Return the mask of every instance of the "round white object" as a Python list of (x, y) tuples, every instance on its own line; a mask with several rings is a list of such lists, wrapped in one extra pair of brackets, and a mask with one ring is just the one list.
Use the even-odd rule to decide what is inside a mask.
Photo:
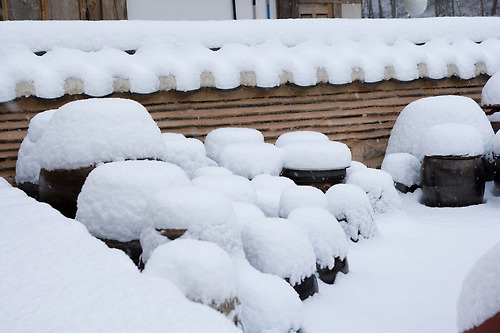
[(427, 6), (427, 0), (405, 0), (404, 5), (405, 9), (411, 17), (412, 16), (418, 16), (420, 15), (426, 10)]

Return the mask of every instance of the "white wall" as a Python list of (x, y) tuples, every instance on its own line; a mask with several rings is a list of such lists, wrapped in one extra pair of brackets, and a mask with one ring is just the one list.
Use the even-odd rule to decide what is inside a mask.
[[(127, 0), (128, 19), (133, 20), (233, 20), (232, 0)], [(237, 19), (253, 19), (253, 0), (236, 0)], [(258, 19), (267, 19), (267, 11), (266, 0), (256, 0), (256, 13)], [(270, 0), (270, 10), (271, 18), (276, 18), (276, 0)]]

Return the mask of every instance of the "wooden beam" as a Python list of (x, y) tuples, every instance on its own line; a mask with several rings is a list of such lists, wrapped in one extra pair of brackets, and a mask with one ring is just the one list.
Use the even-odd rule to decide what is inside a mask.
[(8, 12), (8, 7), (7, 0), (1, 0), (2, 10), (3, 16), (3, 20), (7, 21), (9, 19)]

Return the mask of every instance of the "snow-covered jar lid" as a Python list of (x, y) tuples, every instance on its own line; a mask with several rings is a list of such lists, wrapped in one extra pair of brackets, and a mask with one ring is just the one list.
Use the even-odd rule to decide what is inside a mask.
[(132, 100), (116, 98), (99, 98), (74, 101), (61, 106), (52, 116), (43, 133), (38, 145), (41, 167), (48, 170), (61, 169), (75, 169), (91, 166), (103, 162), (120, 161), (130, 159), (161, 158), (164, 146), (160, 130), (144, 106)]
[(143, 218), (144, 228), (152, 227), (158, 229), (188, 229), (192, 226), (209, 226), (229, 223), (234, 217), (231, 200), (224, 195), (215, 191), (205, 188), (192, 185), (187, 186), (162, 189), (150, 197), (145, 208)]
[(284, 168), (296, 170), (335, 170), (344, 169), (350, 166), (351, 162), (351, 152), (347, 145), (334, 141), (311, 141), (305, 142), (290, 143), (283, 147), (283, 154)]
[(316, 267), (316, 259), (312, 245), (308, 237), (300, 228), (284, 219), (278, 218), (264, 218), (253, 222), (246, 225), (241, 232), (243, 247), (246, 257), (253, 266), (262, 272), (276, 275), (284, 278), (288, 278), (291, 285), (299, 283), (304, 279), (314, 274)]
[(175, 164), (179, 166), (191, 177), (198, 168), (211, 166), (214, 167), (218, 165), (206, 156), (206, 151), (203, 142), (194, 138), (181, 138), (175, 139), (171, 136), (162, 135), (164, 142), (165, 150), (162, 159), (167, 162)]
[(421, 162), (414, 156), (408, 153), (395, 153), (391, 154), (388, 154), (385, 156), (381, 166), (381, 170), (385, 171), (391, 175), (394, 181), (409, 187), (420, 184), (420, 176)]
[(281, 192), (279, 204), (279, 217), (287, 218), (291, 211), (297, 208), (302, 207), (314, 207), (327, 208), (327, 200), (324, 193), (319, 189), (315, 187), (311, 186), (303, 185), (297, 186), (284, 188)]
[(472, 99), (468, 97), (447, 95), (448, 96), (439, 96), (422, 98), (410, 103), (402, 110), (395, 123), (391, 132), (386, 151), (387, 154), (405, 152), (414, 155), (421, 161), (424, 156), (421, 145), (422, 136), (427, 129), (432, 126), (452, 122), (466, 124), (474, 127), (480, 132), (485, 154), (490, 154), (492, 150), (492, 142), (494, 134), (491, 124), (481, 107)]
[(422, 148), (422, 153), (426, 156), (461, 156), (465, 157), (470, 156), (478, 156), (484, 154), (484, 146), (482, 141), (481, 134), (477, 129), (469, 125), (458, 123), (446, 123), (433, 126), (427, 129), (423, 134), (421, 142)]
[(346, 235), (354, 241), (358, 241), (359, 237), (370, 238), (374, 236), (378, 230), (374, 220), (374, 212), (367, 193), (359, 186), (352, 184), (337, 184), (328, 189), (325, 194), (328, 204), (328, 209), (333, 216), (338, 220)]
[(289, 144), (294, 143), (302, 142), (317, 141), (327, 141), (330, 139), (326, 135), (320, 132), (314, 131), (294, 131), (290, 132), (287, 132), (280, 135), (274, 144), (278, 147), (283, 147)]
[(219, 162), (219, 155), (224, 147), (230, 144), (247, 142), (260, 143), (264, 143), (264, 137), (262, 133), (256, 129), (236, 127), (224, 127), (222, 128), (218, 128), (213, 130), (208, 133), (204, 141), (207, 153), (207, 156), (217, 162)]
[(142, 228), (143, 214), (149, 196), (162, 188), (169, 188), (177, 186), (185, 186), (189, 184), (189, 180), (185, 172), (175, 165), (166, 162), (143, 160), (129, 161), (115, 162), (103, 164), (91, 171), (86, 180), (78, 197), (76, 219), (85, 225), (91, 234), (100, 238), (116, 240), (123, 242), (139, 239)]
[(237, 296), (236, 283), (236, 275), (233, 263), (228, 253), (217, 245), (209, 242), (190, 239), (178, 239), (159, 246), (152, 253), (143, 271), (144, 274), (149, 274), (164, 278), (175, 284), (184, 294), (188, 298), (194, 301), (209, 305), (213, 303), (216, 307)]
[(500, 107), (500, 72), (497, 72), (491, 77), (487, 81), (482, 90), (481, 101), (481, 105), (484, 107)]
[(335, 262), (334, 258), (338, 258), (343, 259), (347, 256), (348, 248), (346, 236), (342, 228), (334, 216), (327, 209), (316, 207), (302, 207), (294, 210), (288, 215), (288, 220), (300, 227), (309, 238), (313, 246), (317, 262), (321, 268), (333, 269)]
[(255, 204), (257, 199), (257, 195), (255, 189), (248, 178), (232, 174), (230, 175), (209, 175), (197, 177), (192, 180), (192, 184), (198, 186), (213, 190), (226, 196), (234, 202), (245, 202)]
[(274, 176), (278, 176), (283, 167), (283, 162), (281, 149), (269, 143), (236, 143), (225, 146), (220, 153), (219, 160), (219, 165), (230, 170), (235, 174), (251, 179), (262, 174), (268, 174)]

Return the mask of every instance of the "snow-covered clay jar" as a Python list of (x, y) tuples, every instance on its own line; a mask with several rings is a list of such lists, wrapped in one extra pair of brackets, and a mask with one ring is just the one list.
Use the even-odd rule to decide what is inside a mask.
[(481, 103), (482, 106), (489, 115), (488, 118), (490, 122), (495, 133), (500, 129), (500, 72), (497, 72), (487, 81), (482, 90)]
[(421, 162), (414, 156), (408, 153), (393, 153), (385, 156), (380, 169), (391, 175), (394, 181), (394, 185), (396, 189), (403, 193), (414, 192), (420, 185), (420, 180)]
[(220, 245), (227, 251), (231, 251), (231, 246), (238, 247), (232, 243), (238, 242), (239, 238), (230, 232), (235, 228), (234, 218), (235, 218), (231, 200), (223, 194), (198, 186), (190, 185), (163, 189), (150, 196), (144, 210), (140, 242), (143, 249), (142, 262), (146, 264), (154, 249), (160, 245), (181, 237), (196, 238), (200, 240), (211, 241)]
[(344, 180), (346, 173), (346, 169), (351, 165), (351, 152), (347, 145), (339, 142), (319, 140), (320, 141), (301, 141), (288, 144), (283, 147), (283, 169), (281, 175), (292, 179), (297, 185), (309, 185), (314, 186), (325, 192), (333, 185), (340, 183)]
[(357, 242), (360, 237), (365, 238), (370, 238), (377, 234), (377, 227), (374, 218), (374, 212), (366, 192), (358, 186), (353, 184), (338, 184), (331, 187), (325, 194), (328, 204), (328, 209), (332, 215), (336, 218), (346, 234), (352, 241)]
[(188, 299), (207, 305), (219, 311), (236, 323), (238, 321), (239, 303), (237, 296), (237, 286), (235, 268), (229, 254), (215, 244), (208, 242), (191, 239), (178, 239), (162, 245), (154, 250), (144, 269), (142, 274), (148, 274), (167, 279), (178, 287)]
[(384, 214), (401, 209), (401, 199), (399, 196), (397, 191), (394, 186), (394, 182), (390, 174), (380, 169), (369, 168), (357, 171), (350, 174), (346, 180), (346, 184), (351, 184), (356, 185), (362, 189), (367, 195), (375, 213), (378, 214)]
[(458, 332), (463, 333), (487, 333), (500, 332), (500, 243), (497, 243), (481, 257), (473, 266), (467, 274), (463, 282), (461, 292), (457, 304), (457, 320)]
[(421, 179), (422, 195), (422, 201), (425, 205), (435, 207), (458, 207), (483, 203), (485, 184), (485, 178), (482, 155), (485, 151), (480, 132), (473, 127), (468, 125), (455, 123), (447, 123), (430, 127), (422, 137), (422, 151), (425, 156), (422, 165)]
[(306, 234), (297, 226), (284, 219), (278, 218), (264, 218), (245, 225), (241, 232), (241, 236), (244, 252), (251, 265), (264, 273), (276, 275), (288, 281), (298, 294), (302, 300), (315, 294), (318, 290), (318, 284), (315, 276), (316, 266), (316, 258), (312, 244)]
[(207, 156), (218, 163), (220, 162), (219, 158), (223, 148), (228, 145), (238, 143), (264, 143), (264, 135), (259, 131), (251, 128), (235, 127), (224, 127), (222, 128), (218, 128), (209, 132), (205, 138), (204, 143), (206, 148)]
[(166, 162), (145, 160), (114, 162), (102, 164), (90, 172), (77, 199), (77, 206), (76, 219), (85, 225), (92, 235), (104, 241), (109, 247), (118, 248), (126, 252), (137, 265), (142, 251), (139, 240), (142, 229), (143, 215), (149, 196), (163, 188), (172, 188), (178, 186), (185, 186), (189, 184), (188, 176), (180, 167)]
[(328, 284), (333, 284), (339, 272), (347, 274), (349, 270), (347, 258), (347, 241), (346, 236), (342, 228), (334, 216), (325, 209), (316, 207), (302, 207), (294, 210), (288, 215), (288, 220), (300, 227), (309, 238), (313, 246), (316, 257), (316, 262), (318, 277), (324, 282)]
[(74, 217), (76, 210), (76, 199), (88, 173), (98, 164), (107, 162), (143, 159), (158, 159), (162, 157), (164, 146), (160, 130), (146, 109), (139, 103), (131, 100), (115, 98), (100, 98), (75, 101), (63, 105), (53, 114), (37, 144), (40, 166), (40, 200), (49, 203), (69, 217)]
[(402, 111), (398, 117), (393, 127), (388, 143), (386, 154), (399, 153), (410, 153), (422, 161), (425, 155), (422, 149), (421, 141), (424, 134), (428, 128), (433, 126), (452, 122), (464, 124), (472, 126), (477, 129), (480, 133), (485, 155), (490, 155), (492, 151), (492, 142), (494, 135), (491, 125), (481, 107), (472, 99), (467, 97), (446, 95), (448, 96), (439, 96), (422, 98), (407, 105)]
[(281, 149), (272, 144), (260, 142), (260, 143), (251, 142), (249, 143), (235, 143), (225, 146), (220, 153), (219, 160), (219, 165), (228, 169), (237, 175), (252, 179), (258, 175), (267, 174), (274, 176), (278, 176), (282, 170), (283, 164), (281, 153)]

